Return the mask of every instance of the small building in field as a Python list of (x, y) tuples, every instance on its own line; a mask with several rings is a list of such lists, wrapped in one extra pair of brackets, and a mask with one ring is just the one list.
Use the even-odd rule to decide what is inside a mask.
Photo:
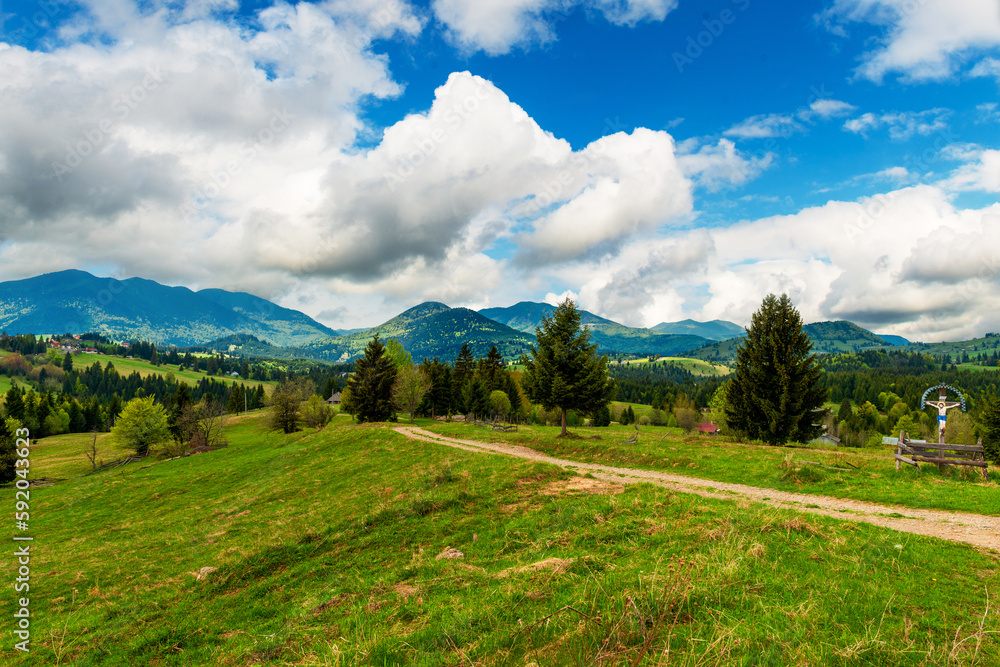
[(841, 442), (840, 438), (826, 433), (824, 433), (812, 441), (811, 445), (814, 444), (840, 446)]
[(718, 434), (722, 430), (716, 425), (710, 421), (706, 421), (701, 423), (697, 426), (695, 430), (702, 433), (706, 433), (712, 435)]
[(334, 392), (326, 401), (331, 405), (341, 405), (341, 392)]

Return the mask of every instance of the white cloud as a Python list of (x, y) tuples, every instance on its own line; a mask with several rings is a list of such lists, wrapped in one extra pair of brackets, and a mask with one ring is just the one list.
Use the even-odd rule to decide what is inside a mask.
[(991, 149), (980, 151), (975, 162), (971, 162), (961, 166), (939, 185), (953, 191), (973, 191), (1000, 192), (1000, 150)]
[(896, 166), (876, 172), (873, 176), (876, 179), (887, 180), (899, 182), (904, 182), (913, 178), (913, 174), (906, 167)]
[(988, 58), (981, 61), (974, 66), (969, 74), (974, 77), (991, 77), (996, 78), (1000, 83), (1000, 59), (992, 58)]
[(761, 172), (772, 164), (774, 156), (771, 152), (759, 157), (749, 157), (738, 150), (733, 142), (727, 139), (720, 139), (717, 144), (698, 145), (696, 140), (689, 140), (678, 146), (678, 161), (684, 174), (709, 191), (716, 191), (728, 186), (736, 186), (744, 184), (757, 177)]
[(845, 122), (843, 126), (847, 131), (867, 137), (869, 133), (875, 130), (887, 129), (890, 137), (895, 140), (906, 141), (917, 135), (925, 136), (946, 131), (948, 127), (947, 120), (951, 114), (951, 110), (936, 108), (919, 112), (892, 112), (877, 114), (868, 112)]
[(827, 98), (821, 98), (813, 101), (807, 106), (802, 107), (791, 113), (782, 113), (755, 115), (744, 120), (725, 131), (724, 135), (749, 139), (779, 137), (786, 137), (796, 133), (806, 132), (809, 125), (817, 121), (846, 115), (855, 110), (855, 106), (843, 101)]
[(725, 136), (737, 137), (747, 139), (752, 139), (778, 137), (786, 137), (798, 132), (804, 132), (806, 128), (794, 116), (786, 114), (766, 114), (751, 116), (723, 132)]
[(855, 106), (843, 101), (832, 99), (818, 99), (811, 104), (809, 108), (811, 112), (823, 119), (827, 119), (846, 115), (855, 110)]
[(940, 79), (953, 75), (960, 65), (985, 50), (993, 49), (1000, 45), (1000, 10), (995, 0), (950, 0), (946, 2), (931, 0), (835, 0), (831, 8), (820, 14), (820, 18), (838, 34), (846, 34), (845, 25), (852, 22), (862, 22), (886, 27), (887, 34), (879, 47), (865, 54), (864, 61), (857, 71), (860, 76), (879, 82), (889, 73), (900, 73), (904, 78), (916, 80)]
[(990, 102), (977, 105), (976, 109), (979, 114), (977, 122), (984, 123), (1000, 123), (1000, 111), (996, 102)]
[(725, 319), (745, 325), (766, 293), (789, 293), (806, 322), (847, 319), (871, 329), (926, 341), (969, 338), (1000, 327), (1000, 204), (980, 210), (960, 210), (952, 204), (948, 192), (937, 187), (921, 185), (892, 191), (856, 201), (833, 201), (789, 215), (746, 221), (726, 227), (677, 232), (627, 243), (617, 254), (598, 261), (560, 268), (555, 273), (565, 285), (579, 285), (579, 304), (596, 313), (637, 327), (690, 317), (698, 320)]
[(491, 55), (505, 54), (515, 47), (528, 48), (555, 40), (553, 25), (556, 19), (580, 7), (585, 11), (597, 13), (613, 24), (630, 27), (645, 21), (662, 21), (668, 13), (677, 6), (677, 0), (433, 0), (432, 9), (437, 19), (444, 25), (451, 40), (467, 51), (483, 51)]

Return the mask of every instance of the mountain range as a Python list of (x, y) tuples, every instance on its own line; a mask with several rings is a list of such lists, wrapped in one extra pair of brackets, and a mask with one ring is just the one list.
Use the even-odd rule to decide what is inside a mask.
[[(374, 335), (397, 339), (417, 360), (435, 356), (447, 361), (455, 358), (463, 343), (469, 343), (474, 355), (483, 356), (494, 344), (506, 359), (516, 359), (535, 343), (534, 330), (557, 309), (548, 303), (522, 302), (508, 307), (473, 310), (432, 302), (422, 303), (371, 329), (338, 331), (324, 325), (298, 311), (287, 309), (252, 294), (214, 289), (191, 290), (184, 287), (169, 287), (150, 280), (99, 278), (80, 270), (68, 270), (0, 284), (0, 329), (8, 333), (79, 333), (95, 331), (120, 340), (147, 340), (161, 345), (202, 346), (244, 356), (283, 358), (304, 357), (334, 362), (357, 358)], [(664, 322), (650, 328), (629, 327), (583, 310), (580, 321), (589, 328), (600, 352), (668, 356), (689, 356), (716, 361), (731, 361), (745, 329), (723, 320)], [(880, 337), (852, 323), (840, 321), (805, 325), (818, 353), (839, 352), (909, 343), (897, 336)]]
[(337, 334), (334, 330), (297, 311), (281, 307), (269, 301), (247, 293), (237, 293), (216, 289), (206, 289), (196, 292), (184, 287), (169, 287), (150, 280), (135, 278), (120, 281), (112, 278), (99, 278), (80, 270), (67, 270), (21, 280), (0, 283), (0, 329), (12, 335), (22, 333), (48, 334), (98, 332), (117, 339), (140, 339), (162, 344), (184, 346), (204, 344), (215, 339), (236, 334), (248, 334), (278, 346), (295, 346), (319, 338)]

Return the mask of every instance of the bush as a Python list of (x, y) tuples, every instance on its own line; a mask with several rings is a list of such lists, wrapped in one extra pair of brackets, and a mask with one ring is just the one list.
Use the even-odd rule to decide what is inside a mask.
[(511, 413), (511, 403), (506, 393), (500, 390), (495, 390), (490, 393), (488, 401), (490, 409), (494, 415), (507, 416)]
[(306, 426), (313, 428), (320, 429), (329, 423), (333, 416), (333, 408), (324, 400), (320, 396), (313, 394), (309, 399), (305, 407), (302, 411), (302, 419)]
[(882, 447), (883, 440), (884, 436), (880, 433), (876, 432), (868, 436), (868, 437), (864, 444), (864, 448), (869, 449), (878, 449)]

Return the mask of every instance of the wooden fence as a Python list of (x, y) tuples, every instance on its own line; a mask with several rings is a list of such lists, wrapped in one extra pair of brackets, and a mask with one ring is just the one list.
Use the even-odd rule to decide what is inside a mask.
[(144, 457), (134, 456), (129, 456), (124, 458), (107, 463), (98, 466), (88, 474), (93, 474), (108, 469), (120, 467), (133, 462), (141, 462)]
[(988, 480), (988, 464), (985, 458), (981, 437), (976, 445), (962, 445), (909, 440), (905, 432), (900, 432), (895, 455), (896, 463), (896, 469), (900, 470), (900, 463), (905, 463), (919, 469), (919, 462), (938, 464), (939, 470), (948, 465), (957, 465), (975, 467), (979, 468), (983, 476), (984, 480)]
[(518, 422), (515, 420), (509, 420), (505, 418), (496, 416), (490, 417), (482, 417), (475, 415), (468, 415), (466, 421), (478, 426), (490, 428), (495, 431), (514, 432), (518, 431)]

